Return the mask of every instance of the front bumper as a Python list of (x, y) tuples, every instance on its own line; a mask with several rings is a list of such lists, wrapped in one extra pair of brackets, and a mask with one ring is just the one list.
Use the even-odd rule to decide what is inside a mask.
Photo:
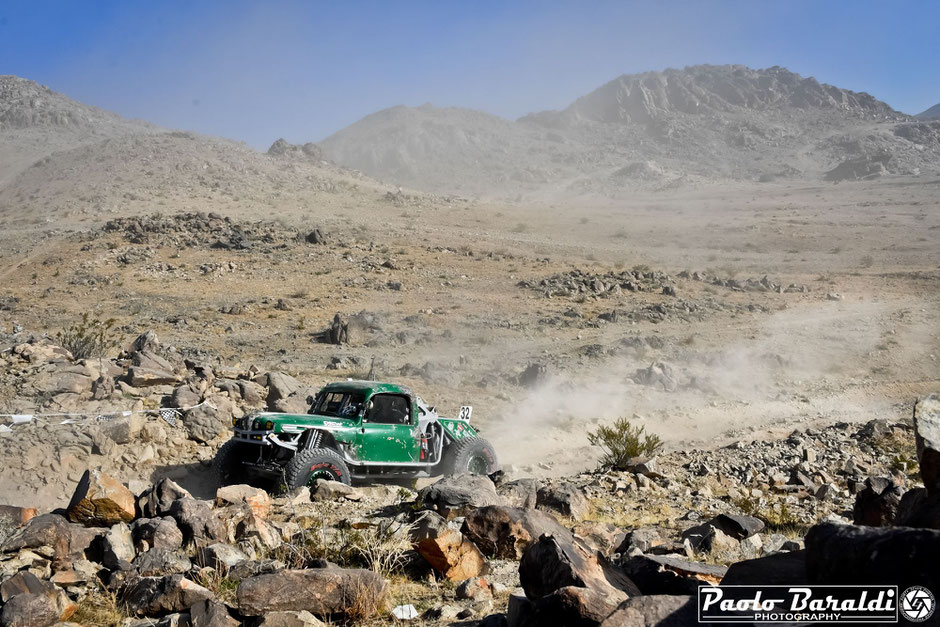
[(273, 433), (273, 430), (257, 430), (234, 428), (233, 439), (239, 442), (244, 443), (266, 446), (273, 446), (267, 437)]

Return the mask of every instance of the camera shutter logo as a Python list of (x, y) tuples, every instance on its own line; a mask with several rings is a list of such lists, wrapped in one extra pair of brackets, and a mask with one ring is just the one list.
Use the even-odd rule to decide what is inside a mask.
[(901, 596), (900, 603), (900, 609), (903, 616), (909, 621), (919, 623), (928, 620), (933, 614), (936, 607), (936, 601), (934, 595), (926, 588), (919, 586), (913, 586), (906, 589)]

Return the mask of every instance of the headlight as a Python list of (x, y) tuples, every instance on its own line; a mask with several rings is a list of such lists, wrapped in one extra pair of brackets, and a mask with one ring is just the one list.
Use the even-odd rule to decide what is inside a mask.
[(267, 421), (265, 425), (265, 428), (268, 430), (273, 430), (274, 426), (274, 425), (273, 421)]
[(232, 425), (233, 427), (237, 426), (239, 418), (233, 417), (232, 420)]

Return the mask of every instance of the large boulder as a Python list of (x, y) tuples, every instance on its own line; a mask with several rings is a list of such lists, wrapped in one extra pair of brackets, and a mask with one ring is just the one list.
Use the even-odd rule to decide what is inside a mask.
[(171, 371), (160, 369), (137, 366), (133, 366), (128, 369), (126, 377), (127, 383), (136, 388), (164, 385), (172, 385), (180, 382), (180, 377)]
[(278, 411), (278, 402), (287, 398), (304, 388), (304, 384), (293, 377), (284, 373), (276, 371), (267, 373), (266, 384), (268, 388), (267, 399), (268, 409), (272, 411)]
[(8, 505), (0, 505), (0, 520), (5, 520), (14, 526), (19, 527), (26, 523), (31, 519), (38, 515), (36, 508), (26, 508)]
[(902, 494), (901, 487), (895, 484), (892, 479), (885, 477), (870, 477), (865, 480), (864, 488), (857, 493), (853, 509), (853, 524), (877, 527), (888, 526), (893, 523), (897, 513)]
[(725, 575), (726, 567), (688, 561), (676, 557), (637, 555), (625, 559), (621, 565), (623, 571), (644, 594), (655, 595), (665, 594), (670, 595), (696, 594), (699, 586), (705, 584), (717, 585)]
[(107, 532), (100, 536), (99, 541), (102, 562), (108, 569), (115, 570), (120, 569), (123, 563), (128, 563), (135, 559), (136, 552), (130, 527), (124, 523), (118, 523), (110, 528)]
[(568, 482), (562, 482), (557, 484), (544, 486), (538, 489), (537, 496), (537, 508), (551, 510), (563, 516), (579, 521), (584, 519), (590, 511), (590, 503), (583, 493), (575, 484)]
[(924, 487), (916, 487), (904, 493), (900, 501), (893, 525), (898, 526), (936, 529), (940, 530), (940, 492), (935, 491), (930, 495)]
[(184, 574), (192, 568), (192, 564), (189, 559), (173, 551), (162, 549), (153, 549), (141, 554), (133, 561), (133, 565), (142, 576), (149, 577)]
[(751, 516), (724, 514), (720, 514), (707, 523), (717, 528), (727, 535), (737, 540), (743, 540), (763, 531), (765, 525), (763, 521), (755, 517)]
[(422, 489), (418, 494), (418, 502), (426, 509), (434, 511), (447, 519), (464, 516), (474, 509), (491, 505), (499, 505), (503, 504), (502, 498), (498, 496), (493, 483), (488, 477), (465, 473), (442, 478), (433, 484)]
[(411, 534), (417, 552), (437, 571), (450, 581), (462, 581), (484, 574), (486, 570), (486, 560), (478, 547), (460, 532), (443, 525), (429, 525), (418, 526)]
[(241, 484), (235, 485), (223, 486), (216, 491), (216, 502), (217, 506), (233, 505), (244, 504), (248, 506), (255, 515), (261, 518), (266, 518), (270, 512), (271, 506), (271, 500), (269, 495), (264, 490), (247, 485)]
[(575, 526), (572, 531), (576, 539), (588, 548), (609, 556), (624, 542), (626, 535), (624, 531), (612, 524), (595, 521), (585, 521)]
[(629, 596), (641, 594), (639, 588), (621, 571), (600, 554), (593, 552), (565, 537), (543, 535), (526, 550), (520, 562), (519, 569), (520, 582), (527, 596), (534, 601), (565, 587), (572, 586), (591, 589), (608, 596), (615, 605)]
[(181, 498), (172, 503), (167, 513), (176, 521), (184, 537), (184, 541), (193, 541), (202, 542), (219, 540), (224, 541), (229, 537), (228, 531), (223, 521), (213, 512), (210, 502), (191, 498)]
[(139, 414), (132, 414), (129, 416), (116, 418), (108, 422), (103, 423), (101, 427), (102, 431), (113, 441), (118, 444), (127, 444), (135, 440), (140, 433), (146, 421), (143, 415)]
[(143, 552), (152, 548), (157, 549), (176, 550), (182, 547), (184, 539), (181, 531), (172, 517), (138, 519), (133, 526), (133, 540), (138, 551)]
[(157, 616), (172, 612), (181, 612), (200, 602), (213, 599), (212, 592), (179, 574), (160, 577), (141, 577), (133, 579), (122, 591), (121, 598), (128, 608), (137, 615), (148, 616)]
[(191, 494), (186, 490), (170, 479), (164, 478), (155, 483), (152, 488), (142, 493), (138, 500), (138, 506), (144, 518), (153, 518), (165, 516), (169, 511), (174, 501), (184, 498), (192, 498)]
[(239, 627), (241, 622), (231, 617), (225, 605), (217, 601), (208, 599), (195, 603), (190, 609), (190, 627)]
[(68, 598), (65, 593), (53, 583), (41, 580), (29, 571), (20, 571), (5, 581), (0, 586), (0, 598), (4, 605), (0, 623), (5, 627), (21, 626), (27, 627), (51, 625), (61, 621), (66, 621), (77, 611), (77, 605)]
[(698, 624), (696, 597), (689, 595), (656, 595), (636, 597), (629, 599), (620, 604), (615, 611), (611, 614), (601, 623), (601, 627), (681, 627)]
[(18, 551), (24, 549), (34, 549), (46, 546), (51, 547), (56, 558), (66, 558), (71, 552), (71, 543), (72, 533), (68, 521), (62, 516), (50, 513), (37, 516), (28, 521), (24, 526), (15, 532), (0, 545), (0, 552), (7, 553)]
[(130, 522), (136, 517), (135, 497), (133, 493), (116, 479), (97, 470), (85, 470), (67, 508), (69, 520), (89, 526), (109, 526), (122, 522)]
[(360, 619), (368, 618), (383, 610), (386, 604), (386, 581), (374, 572), (360, 569), (330, 568), (299, 570), (285, 570), (251, 577), (242, 581), (237, 590), (237, 605), (242, 614), (250, 616), (261, 616), (270, 612), (289, 611), (308, 611), (317, 616), (344, 616)]
[(519, 560), (527, 548), (543, 534), (547, 533), (572, 540), (570, 532), (548, 513), (536, 510), (493, 505), (476, 509), (467, 514), (462, 527), (463, 534), (477, 545), (485, 555), (506, 559)]
[(919, 462), (920, 473), (925, 486), (930, 493), (940, 492), (940, 392), (935, 392), (919, 400), (915, 405), (913, 416), (914, 421), (916, 449)]
[(940, 553), (940, 531), (928, 529), (898, 528), (878, 528), (822, 523), (811, 528), (806, 537), (806, 572), (809, 583), (846, 585), (863, 584), (894, 584), (903, 589), (912, 585), (924, 586), (931, 590), (940, 589), (940, 571), (937, 567), (937, 557)]
[(498, 494), (504, 498), (508, 505), (515, 507), (526, 509), (534, 509), (537, 504), (537, 498), (539, 486), (538, 480), (531, 478), (523, 478), (496, 485)]
[(775, 553), (764, 557), (740, 561), (730, 565), (721, 583), (725, 585), (797, 585), (804, 584), (807, 580), (806, 573), (805, 554), (804, 550)]
[(565, 586), (537, 600), (523, 625), (527, 627), (540, 627), (544, 625), (563, 625), (567, 627), (598, 627), (618, 606), (618, 600), (603, 591), (576, 586)]
[(249, 556), (235, 546), (223, 543), (213, 543), (201, 549), (198, 554), (199, 558), (199, 563), (223, 571), (227, 571), (249, 560)]
[(219, 408), (207, 404), (197, 406), (185, 412), (182, 417), (183, 425), (189, 439), (202, 443), (210, 442), (231, 427), (231, 415), (227, 415)]

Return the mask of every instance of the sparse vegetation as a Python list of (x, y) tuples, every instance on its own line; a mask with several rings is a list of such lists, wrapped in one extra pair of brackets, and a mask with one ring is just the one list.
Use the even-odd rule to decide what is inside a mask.
[(119, 337), (114, 328), (116, 320), (112, 318), (102, 320), (96, 317), (92, 319), (87, 312), (82, 314), (81, 321), (71, 325), (63, 331), (58, 332), (56, 337), (60, 345), (71, 353), (75, 359), (84, 359), (96, 357), (104, 357), (107, 353), (118, 345)]
[(622, 470), (628, 468), (632, 459), (644, 456), (652, 456), (660, 450), (663, 444), (662, 440), (654, 434), (645, 433), (645, 427), (641, 425), (634, 426), (626, 417), (621, 417), (610, 426), (601, 426), (595, 431), (588, 433), (588, 439), (591, 445), (601, 447), (603, 454), (600, 460), (602, 465)]

